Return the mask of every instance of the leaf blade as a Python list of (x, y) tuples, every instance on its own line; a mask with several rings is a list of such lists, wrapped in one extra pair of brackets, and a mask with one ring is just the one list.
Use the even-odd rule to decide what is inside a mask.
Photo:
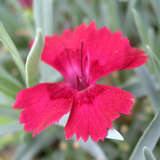
[(137, 27), (141, 40), (144, 44), (147, 44), (148, 42), (148, 37), (146, 29), (144, 23), (143, 23), (141, 18), (139, 14), (136, 10), (137, 9), (132, 9), (132, 13), (134, 17), (135, 23)]
[(53, 17), (54, 12), (52, 11), (54, 11), (54, 7), (53, 6), (54, 0), (48, 0), (46, 1), (47, 0), (43, 1), (43, 23), (44, 35), (52, 35), (54, 31), (54, 15)]
[(94, 142), (90, 139), (86, 142), (84, 142), (84, 141), (80, 139), (79, 142), (80, 146), (86, 151), (88, 152), (96, 158), (103, 160), (108, 160), (108, 159), (105, 155), (103, 151), (101, 149), (98, 144)]
[(151, 101), (154, 112), (157, 113), (157, 111), (159, 111), (160, 102), (159, 95), (157, 93), (156, 87), (154, 82), (148, 70), (145, 66), (142, 66), (142, 67), (135, 69), (135, 71), (138, 76), (143, 83), (141, 83), (145, 90)]
[(143, 150), (143, 152), (145, 160), (156, 160), (156, 159), (153, 154), (151, 150), (147, 147), (144, 147)]
[(40, 30), (39, 31), (38, 29), (37, 34), (35, 41), (27, 58), (26, 65), (26, 83), (27, 87), (30, 87), (37, 84), (39, 82), (40, 74), (39, 68), (40, 58), (41, 54), (43, 50), (43, 47), (44, 43), (42, 34)]
[(10, 52), (13, 59), (19, 70), (22, 77), (25, 83), (25, 68), (24, 63), (18, 51), (10, 37), (7, 32), (2, 23), (0, 21), (0, 41), (2, 41), (2, 42), (6, 47), (7, 48), (9, 49), (9, 53)]
[(0, 127), (0, 137), (1, 137), (7, 134), (16, 132), (20, 131), (23, 127), (24, 126), (20, 125), (18, 121), (14, 121), (16, 122), (12, 122), (8, 124), (1, 126)]
[(108, 134), (106, 138), (111, 139), (123, 141), (124, 140), (123, 136), (115, 129), (113, 128), (109, 130), (108, 129)]
[[(159, 139), (160, 135), (159, 136), (160, 130), (160, 124), (159, 126), (160, 118), (160, 112), (159, 112), (150, 123), (146, 129), (145, 130), (143, 135), (142, 135), (135, 148), (131, 155), (129, 160), (143, 160), (143, 150), (144, 146), (148, 147), (152, 150), (153, 150)], [(153, 138), (150, 138), (151, 137)]]

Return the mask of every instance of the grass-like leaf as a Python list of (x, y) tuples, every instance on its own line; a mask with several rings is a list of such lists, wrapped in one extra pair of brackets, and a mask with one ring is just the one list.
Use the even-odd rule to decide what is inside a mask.
[(80, 145), (84, 150), (88, 152), (96, 158), (99, 159), (104, 160), (108, 160), (108, 159), (103, 152), (97, 143), (93, 142), (90, 138), (87, 142), (84, 142), (84, 141), (80, 139), (79, 143)]
[(123, 136), (115, 129), (113, 128), (109, 130), (108, 129), (108, 134), (106, 138), (111, 139), (113, 139), (123, 141), (124, 140)]
[(43, 0), (39, 0), (37, 4), (37, 1), (33, 1), (33, 8), (34, 16), (35, 24), (35, 28), (41, 28), (43, 31)]
[(54, 7), (53, 4), (54, 0), (43, 0), (43, 23), (44, 35), (52, 35), (54, 30), (54, 15), (53, 17), (54, 12), (52, 11), (54, 11)]
[(142, 66), (142, 67), (135, 69), (135, 71), (139, 78), (140, 78), (141, 84), (144, 88), (146, 91), (146, 93), (149, 97), (151, 101), (153, 109), (154, 109), (154, 110), (156, 114), (158, 110), (159, 112), (160, 106), (160, 98), (156, 88), (156, 86), (153, 79), (150, 74), (147, 68), (145, 67), (147, 66)]
[(54, 132), (47, 132), (43, 134), (41, 134), (37, 136), (33, 139), (30, 141), (26, 141), (29, 142), (25, 144), (21, 144), (17, 150), (17, 151), (13, 159), (16, 160), (29, 160), (33, 159), (34, 155), (44, 148), (47, 147), (47, 146), (52, 144), (57, 137), (55, 136)]
[(5, 47), (9, 49), (9, 53), (10, 52), (12, 56), (14, 61), (18, 68), (24, 81), (25, 81), (25, 67), (22, 59), (18, 51), (10, 37), (4, 27), (2, 23), (0, 21), (0, 41), (2, 41), (2, 42), (5, 46)]
[(0, 80), (1, 84), (3, 84), (7, 86), (8, 85), (10, 85), (10, 87), (16, 87), (13, 89), (17, 88), (15, 89), (22, 89), (23, 87), (23, 85), (15, 78), (11, 75), (1, 66), (0, 67), (0, 74), (1, 72), (0, 76)]
[(137, 144), (129, 160), (143, 160), (143, 150), (144, 146), (148, 147), (152, 150), (153, 150), (157, 143), (160, 137), (160, 124), (159, 126), (160, 118), (160, 111), (154, 118), (144, 132)]
[(160, 6), (159, 8), (160, 4), (160, 1), (158, 0), (150, 0), (150, 2), (152, 5), (154, 10), (157, 17), (157, 19), (160, 26)]
[(3, 107), (0, 103), (0, 116), (10, 117), (11, 118), (18, 119), (18, 115), (17, 112), (16, 112), (10, 108), (8, 108), (4, 105)]
[(148, 54), (149, 54), (152, 61), (152, 64), (155, 71), (155, 74), (159, 81), (160, 81), (160, 60), (158, 56), (153, 52), (152, 48), (148, 45), (146, 45), (146, 50)]
[(111, 31), (115, 31), (119, 29), (120, 31), (121, 27), (120, 22), (120, 18), (118, 8), (118, 2), (115, 0), (107, 0), (105, 5), (107, 5), (107, 16), (106, 14), (107, 18), (109, 27), (113, 30)]
[(38, 3), (34, 1), (33, 4), (34, 12), (34, 16), (36, 28), (40, 28), (42, 29), (42, 33), (45, 35), (51, 35), (53, 34), (54, 26), (53, 28), (54, 24), (54, 15), (53, 17), (54, 5), (53, 7), (54, 0), (49, 0), (45, 1), (43, 0), (39, 0), (39, 2)]
[(0, 68), (0, 85), (1, 83), (0, 87), (0, 91), (7, 96), (12, 98), (16, 98), (15, 97), (18, 91), (22, 89), (24, 87), (19, 81), (9, 74), (6, 70), (1, 67)]
[(96, 16), (92, 7), (84, 0), (75, 0), (76, 3), (81, 9), (89, 18), (91, 20), (96, 20)]
[(147, 147), (144, 147), (143, 150), (143, 152), (145, 160), (156, 160), (156, 159), (153, 154), (151, 150)]
[(40, 30), (38, 30), (37, 33), (37, 35), (30, 52), (27, 58), (26, 67), (26, 81), (27, 87), (30, 87), (37, 84), (39, 82), (40, 76), (39, 66), (40, 62), (40, 58), (43, 48), (44, 43), (42, 34)]
[(144, 44), (147, 44), (148, 42), (147, 32), (144, 24), (138, 12), (134, 9), (132, 9), (132, 11), (136, 25), (141, 39)]
[(0, 137), (6, 135), (7, 134), (14, 133), (20, 131), (23, 127), (24, 126), (20, 125), (18, 121), (14, 121), (16, 122), (12, 122), (8, 124), (1, 126), (0, 127)]

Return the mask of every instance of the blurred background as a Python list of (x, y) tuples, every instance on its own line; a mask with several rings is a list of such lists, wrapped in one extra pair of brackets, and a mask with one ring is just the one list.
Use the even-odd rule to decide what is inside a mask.
[[(159, 140), (160, 134), (160, 120), (158, 111), (160, 107), (160, 52), (160, 0), (34, 0), (34, 3), (30, 0), (0, 0), (0, 19), (13, 42), (8, 39), (7, 35), (2, 32), (2, 25), (0, 29), (0, 39), (4, 43), (0, 43), (0, 160), (80, 160), (129, 160), (138, 160), (135, 155), (141, 154), (143, 146), (147, 146), (152, 150), (156, 158), (160, 160), (160, 144)], [(41, 27), (44, 35), (50, 35), (54, 33), (61, 33), (66, 28), (72, 28), (84, 22), (87, 24), (94, 20), (98, 27), (107, 26), (113, 31), (119, 30), (123, 31), (123, 35), (128, 37), (132, 45), (145, 50), (150, 57), (147, 65), (137, 69), (129, 71), (123, 71), (115, 72), (101, 79), (99, 83), (116, 86), (133, 93), (136, 97), (131, 116), (122, 115), (114, 124), (115, 128), (123, 135), (125, 141), (106, 139), (97, 143), (89, 143), (85, 145), (73, 140), (66, 141), (64, 137), (64, 131), (62, 126), (51, 126), (33, 139), (32, 135), (23, 131), (23, 126), (19, 125), (18, 121), (20, 112), (11, 109), (16, 97), (18, 91), (25, 87), (23, 79), (13, 58), (14, 56), (10, 52), (18, 52), (25, 62), (30, 49), (30, 42), (34, 39), (37, 27)], [(57, 72), (46, 65), (41, 63), (40, 78), (40, 82), (53, 82), (63, 80)], [(16, 44), (11, 48), (11, 43)], [(137, 148), (133, 151), (138, 141)], [(17, 49), (13, 51), (15, 45)]]

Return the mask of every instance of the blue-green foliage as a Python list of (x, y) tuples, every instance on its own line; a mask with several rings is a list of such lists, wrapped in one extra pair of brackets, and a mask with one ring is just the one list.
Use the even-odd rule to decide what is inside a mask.
[[(44, 159), (73, 160), (71, 159), (81, 160), (83, 159), (90, 160), (94, 158), (105, 160), (144, 160), (155, 159), (160, 156), (160, 145), (158, 142), (160, 135), (160, 52), (160, 0), (42, 0), (34, 1), (33, 5), (33, 9), (25, 9), (21, 7), (17, 0), (0, 0), (0, 42), (0, 70), (0, 149), (5, 153), (5, 146), (13, 146), (16, 151), (14, 155), (11, 155), (12, 159), (19, 160), (29, 160), (33, 159), (38, 160)], [(50, 35), (54, 33), (61, 33), (66, 28), (72, 28), (84, 22), (88, 23), (92, 21), (96, 21), (98, 27), (105, 25), (109, 27), (113, 32), (117, 30), (123, 31), (124, 35), (128, 37), (132, 45), (145, 50), (150, 57), (148, 64), (133, 71), (129, 71), (114, 73), (101, 81), (110, 85), (114, 85), (131, 92), (136, 96), (136, 102), (131, 116), (124, 116), (115, 122), (115, 126), (124, 135), (124, 141), (119, 141), (107, 139), (103, 142), (96, 143), (89, 141), (86, 145), (82, 142), (78, 143), (73, 141), (65, 141), (63, 129), (57, 125), (46, 130), (34, 139), (32, 139), (31, 134), (24, 132), (18, 121), (19, 112), (15, 111), (11, 109), (18, 91), (25, 87), (26, 79), (28, 87), (40, 82), (49, 82), (62, 80), (62, 77), (54, 70), (42, 63), (39, 65), (40, 52), (43, 48), (43, 39), (41, 33), (38, 34), (37, 43), (33, 49), (29, 52), (29, 44), (35, 36), (35, 32), (37, 28), (41, 28), (43, 35)], [(34, 72), (38, 73), (32, 78)], [(25, 64), (27, 58), (26, 71)], [(27, 59), (28, 52), (30, 56)]]

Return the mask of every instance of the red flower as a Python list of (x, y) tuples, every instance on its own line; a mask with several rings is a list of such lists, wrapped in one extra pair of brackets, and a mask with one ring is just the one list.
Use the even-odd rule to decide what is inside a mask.
[(32, 6), (33, 0), (18, 0), (19, 2), (19, 4), (20, 2), (22, 6), (26, 8), (31, 8)]
[(100, 29), (96, 29), (96, 25), (93, 21), (88, 27), (84, 24), (77, 27), (72, 31), (68, 29), (63, 32), (62, 36), (58, 35), (54, 35), (51, 37), (45, 37), (45, 44), (41, 59), (46, 63), (57, 69), (63, 76), (66, 82), (52, 83), (47, 83), (39, 84), (31, 88), (25, 89), (19, 92), (15, 104), (13, 108), (18, 109), (23, 109), (20, 118), (20, 123), (24, 123), (24, 129), (29, 132), (33, 131), (34, 136), (39, 133), (47, 127), (52, 125), (59, 121), (62, 117), (70, 111), (70, 115), (67, 123), (65, 127), (66, 138), (70, 139), (74, 133), (76, 135), (78, 140), (81, 136), (85, 142), (90, 135), (93, 141), (103, 140), (107, 134), (107, 130), (111, 128), (114, 120), (120, 116), (120, 113), (129, 114), (133, 104), (133, 94), (115, 87), (98, 84), (95, 82), (105, 75), (118, 70), (126, 70), (138, 67), (146, 63), (148, 57), (145, 55), (144, 51), (131, 47), (127, 38), (122, 36), (122, 32), (118, 31), (112, 34), (108, 28), (104, 27)]

